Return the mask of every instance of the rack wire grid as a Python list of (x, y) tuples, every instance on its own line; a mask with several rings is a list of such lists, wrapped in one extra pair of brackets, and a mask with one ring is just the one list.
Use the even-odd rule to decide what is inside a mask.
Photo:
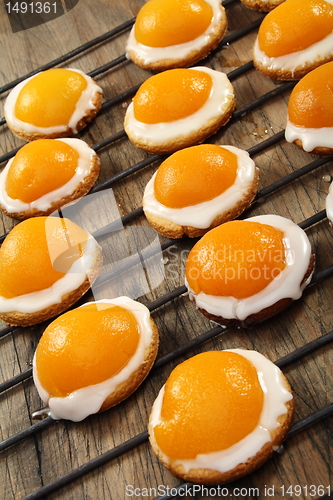
[[(52, 61), (27, 68), (27, 73), (56, 66), (81, 68), (94, 77), (104, 90), (103, 108), (93, 123), (78, 135), (101, 155), (101, 175), (95, 187), (69, 215), (95, 234), (102, 246), (106, 261), (96, 286), (79, 302), (127, 294), (148, 305), (159, 328), (160, 336), (159, 356), (151, 373), (139, 389), (127, 400), (106, 412), (91, 416), (82, 422), (55, 421), (48, 417), (35, 421), (31, 414), (43, 407), (31, 378), (31, 360), (39, 339), (48, 322), (28, 328), (13, 328), (3, 324), (0, 335), (2, 357), (1, 370), (1, 498), (8, 500), (45, 498), (52, 499), (115, 499), (131, 497), (160, 499), (183, 497), (185, 491), (193, 498), (211, 498), (213, 493), (175, 479), (158, 461), (148, 445), (147, 423), (152, 403), (173, 367), (184, 359), (203, 351), (238, 347), (258, 350), (282, 368), (293, 388), (296, 405), (295, 421), (283, 448), (262, 467), (248, 476), (225, 486), (223, 497), (265, 498), (274, 492), (274, 498), (327, 498), (332, 491), (332, 342), (332, 230), (326, 218), (325, 200), (331, 179), (332, 158), (323, 159), (303, 152), (283, 139), (288, 98), (295, 82), (283, 83), (264, 78), (252, 66), (251, 49), (263, 15), (249, 10), (236, 0), (226, 0), (229, 29), (217, 50), (201, 64), (227, 73), (235, 88), (237, 106), (231, 121), (206, 142), (232, 145), (248, 150), (260, 170), (259, 192), (252, 205), (242, 217), (270, 213), (275, 213), (290, 218), (306, 230), (316, 255), (316, 270), (312, 281), (301, 298), (282, 313), (251, 329), (222, 328), (212, 324), (197, 311), (184, 292), (184, 265), (193, 241), (186, 237), (178, 241), (161, 238), (147, 225), (141, 206), (143, 189), (163, 158), (140, 151), (128, 141), (122, 126), (126, 108), (139, 85), (150, 75), (126, 59), (124, 52), (129, 29), (133, 23), (128, 3), (124, 2), (122, 12), (123, 22), (102, 34)], [(0, 122), (2, 166), (23, 143), (12, 136), (2, 118)], [(12, 86), (27, 75), (19, 71), (15, 78), (1, 86), (2, 103)], [(4, 237), (16, 222), (3, 215), (3, 233)]]

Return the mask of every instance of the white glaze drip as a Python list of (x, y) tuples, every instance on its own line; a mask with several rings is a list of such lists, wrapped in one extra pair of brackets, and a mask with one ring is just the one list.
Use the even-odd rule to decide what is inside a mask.
[(204, 33), (195, 39), (185, 43), (163, 47), (152, 47), (146, 46), (136, 41), (135, 34), (135, 24), (132, 28), (126, 46), (126, 55), (128, 59), (130, 59), (129, 52), (134, 51), (136, 56), (146, 64), (154, 63), (155, 62), (166, 59), (183, 59), (189, 56), (194, 51), (198, 51), (205, 47), (215, 33), (221, 20), (222, 14), (220, 7), (221, 2), (218, 0), (205, 0), (213, 8), (213, 17), (211, 23), (207, 28)]
[(303, 290), (310, 280), (311, 276), (301, 285), (303, 279), (308, 268), (311, 256), (311, 246), (306, 234), (300, 227), (290, 220), (276, 215), (263, 215), (245, 219), (247, 220), (270, 225), (276, 227), (284, 233), (284, 242), (286, 253), (286, 266), (273, 281), (272, 281), (260, 292), (250, 297), (243, 299), (237, 299), (231, 296), (227, 297), (216, 296), (203, 293), (195, 294), (189, 287), (188, 283), (185, 284), (189, 290), (189, 296), (195, 303), (197, 307), (205, 310), (210, 314), (228, 319), (235, 319), (243, 321), (250, 315), (255, 314), (285, 298), (289, 298), (296, 300), (300, 298)]
[(81, 70), (70, 68), (67, 69), (81, 74), (87, 80), (87, 87), (82, 93), (76, 105), (75, 110), (68, 123), (62, 125), (51, 127), (39, 127), (22, 121), (16, 118), (15, 113), (15, 107), (16, 101), (21, 90), (29, 80), (31, 80), (35, 75), (26, 79), (13, 88), (6, 100), (4, 107), (5, 116), (7, 123), (11, 125), (15, 128), (30, 133), (38, 133), (47, 135), (64, 132), (70, 127), (74, 133), (78, 132), (76, 128), (78, 123), (87, 113), (90, 109), (95, 109), (95, 105), (93, 103), (98, 93), (102, 93), (102, 89), (87, 75)]
[[(165, 461), (174, 464), (172, 465), (181, 464), (187, 473), (190, 469), (205, 468), (218, 471), (223, 473), (233, 469), (240, 463), (244, 463), (258, 453), (265, 444), (271, 441), (271, 432), (277, 429), (280, 425), (277, 420), (279, 416), (288, 413), (285, 404), (293, 398), (292, 394), (287, 390), (283, 382), (282, 374), (279, 368), (258, 352), (239, 349), (231, 349), (226, 351), (234, 352), (243, 356), (253, 364), (258, 372), (258, 376), (264, 395), (263, 407), (258, 425), (254, 431), (237, 443), (225, 450), (211, 453), (198, 455), (195, 459), (189, 460), (178, 460), (170, 459), (159, 450)], [(161, 423), (161, 411), (165, 386), (163, 386), (153, 406), (150, 418), (150, 427), (152, 428)]]
[(91, 171), (93, 164), (93, 159), (96, 155), (95, 151), (88, 146), (84, 141), (72, 138), (70, 139), (55, 139), (66, 143), (78, 152), (79, 156), (78, 163), (74, 176), (65, 184), (59, 188), (46, 194), (30, 203), (26, 203), (18, 199), (13, 199), (6, 193), (6, 180), (10, 166), (14, 159), (9, 160), (6, 166), (0, 174), (0, 204), (10, 213), (30, 212), (35, 209), (42, 211), (48, 210), (54, 202), (72, 194), (78, 186)]
[(241, 201), (252, 185), (255, 177), (256, 169), (254, 162), (246, 151), (230, 146), (222, 146), (237, 155), (238, 163), (237, 177), (234, 184), (224, 192), (213, 199), (193, 206), (189, 206), (179, 209), (169, 208), (157, 201), (154, 194), (154, 184), (156, 172), (147, 185), (144, 193), (143, 202), (143, 209), (146, 212), (173, 222), (180, 225), (187, 225), (198, 228), (205, 228), (209, 227), (217, 216), (231, 209), (240, 201)]
[(332, 224), (333, 222), (333, 183), (330, 184), (330, 185), (328, 194), (326, 198), (326, 209), (327, 217)]
[(213, 78), (213, 85), (210, 95), (204, 105), (196, 112), (185, 118), (169, 122), (164, 122), (153, 124), (146, 124), (135, 119), (134, 111), (134, 104), (132, 101), (126, 111), (127, 122), (126, 129), (131, 132), (132, 136), (136, 138), (156, 145), (160, 145), (176, 139), (186, 134), (186, 136), (199, 130), (210, 120), (218, 117), (225, 112), (226, 105), (230, 102), (230, 98), (234, 98), (234, 90), (226, 74), (206, 67), (196, 67), (188, 69), (206, 72)]
[(88, 271), (93, 269), (95, 262), (95, 258), (96, 250), (99, 245), (93, 237), (89, 236), (84, 254), (80, 258), (75, 261), (67, 273), (50, 287), (46, 289), (23, 295), (11, 298), (5, 298), (0, 296), (0, 312), (9, 312), (16, 311), (29, 314), (42, 310), (54, 304), (61, 303), (62, 297), (66, 294), (71, 292), (76, 289), (85, 281)]
[(306, 152), (310, 152), (318, 147), (322, 147), (333, 148), (333, 127), (308, 128), (295, 125), (288, 118), (286, 127), (285, 132), (285, 138), (287, 142), (292, 143), (297, 139), (302, 141), (302, 147)]
[[(140, 338), (137, 349), (132, 357), (126, 365), (121, 371), (111, 378), (101, 383), (89, 386), (78, 390), (66, 397), (52, 397), (44, 390), (39, 381), (36, 366), (36, 353), (33, 359), (33, 376), (35, 385), (40, 396), (44, 403), (49, 405), (50, 411), (50, 416), (55, 419), (68, 419), (74, 421), (81, 421), (89, 415), (98, 412), (106, 398), (113, 392), (120, 383), (125, 382), (138, 367), (143, 363), (146, 349), (150, 344), (152, 340), (152, 329), (150, 321), (150, 314), (148, 308), (142, 304), (127, 297), (120, 297), (113, 299), (102, 299), (95, 303), (109, 303), (121, 306), (133, 313), (139, 325), (140, 333)], [(87, 303), (80, 307), (91, 304)]]

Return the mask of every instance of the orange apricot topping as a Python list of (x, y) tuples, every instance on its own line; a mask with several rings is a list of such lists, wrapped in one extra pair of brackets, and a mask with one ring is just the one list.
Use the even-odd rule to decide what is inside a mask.
[(40, 139), (23, 146), (16, 155), (12, 162), (8, 171), (5, 185), (7, 194), (13, 199), (17, 199), (25, 203), (30, 203), (59, 188), (65, 184), (74, 176), (78, 163), (79, 155), (77, 151), (66, 143), (62, 141), (49, 139)]
[(249, 297), (263, 290), (285, 267), (285, 251), (283, 241), (283, 233), (275, 227), (253, 221), (230, 221), (210, 231), (194, 246), (189, 254), (186, 269), (186, 277), (191, 290), (197, 294), (201, 292), (212, 295), (225, 297), (230, 296), (240, 299)]
[(255, 429), (258, 424), (263, 405), (263, 392), (259, 382), (257, 372), (252, 363), (238, 353), (223, 351), (212, 351), (199, 354), (177, 366), (171, 374), (166, 383), (161, 412), (161, 423), (154, 427), (154, 432), (157, 443), (161, 450), (171, 459), (195, 459), (197, 455), (215, 452), (227, 449), (244, 438)]
[(288, 107), (288, 116), (290, 121), (295, 125), (308, 128), (333, 127), (333, 62), (329, 62), (313, 70), (301, 79), (294, 88), (290, 96)]
[(212, 7), (205, 0), (149, 0), (141, 9), (138, 14), (135, 25), (135, 36), (137, 41), (144, 45), (152, 47), (165, 47), (185, 43), (193, 40), (205, 32), (211, 22), (213, 15)]
[(44, 332), (36, 351), (36, 365), (38, 378), (43, 388), (53, 397), (65, 397), (76, 390), (105, 381), (115, 375), (126, 365), (137, 349), (139, 338), (139, 329), (137, 321), (133, 313), (125, 308), (111, 304), (92, 303), (63, 314), (49, 325)]
[(218, 196), (232, 186), (236, 179), (238, 164), (236, 155), (225, 148), (215, 145), (208, 144), (196, 146), (179, 151), (175, 153), (165, 160), (160, 166), (157, 172), (154, 185), (155, 198), (162, 204), (171, 208), (182, 208), (186, 206), (190, 206), (210, 200)]
[(84, 230), (69, 220), (56, 217), (35, 217), (24, 221), (13, 228), (5, 240), (0, 250), (0, 297), (11, 298), (35, 292), (49, 288), (57, 281), (62, 278), (76, 260), (82, 256), (88, 236)]
[(213, 83), (210, 75), (203, 71), (191, 69), (172, 69), (153, 76), (149, 78), (142, 84), (133, 100), (134, 102), (134, 114), (136, 119), (141, 122), (148, 124), (154, 124), (164, 122), (170, 122), (184, 118), (191, 115), (200, 109), (206, 102), (210, 94)]
[(268, 57), (277, 57), (303, 50), (324, 38), (332, 32), (333, 28), (333, 6), (324, 0), (288, 0), (269, 13), (264, 19), (259, 29), (258, 35), (259, 47)]
[(29, 80), (20, 91), (15, 106), (15, 115), (17, 119), (35, 126), (45, 128), (63, 125), (67, 125), (75, 110), (78, 101), (87, 86), (87, 82), (84, 76), (74, 71), (67, 69), (56, 68), (45, 71), (38, 74)]

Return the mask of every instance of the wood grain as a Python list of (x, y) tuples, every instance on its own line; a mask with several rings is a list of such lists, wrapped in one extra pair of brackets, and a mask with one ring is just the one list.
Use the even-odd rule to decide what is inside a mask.
[[(333, 322), (333, 298), (332, 277), (305, 291), (303, 297), (278, 316), (250, 330), (231, 329), (152, 372), (139, 389), (126, 401), (104, 413), (92, 416), (79, 423), (63, 421), (55, 422), (37, 434), (2, 452), (0, 466), (0, 499), (18, 500), (146, 430), (150, 408), (161, 386), (174, 366), (185, 358), (205, 350), (241, 347), (258, 350), (273, 361), (331, 330)], [(3, 2), (0, 6), (0, 85), (4, 85), (134, 17), (144, 2), (140, 0), (116, 2), (101, 0), (80, 0), (74, 8), (63, 16), (48, 23), (19, 33), (12, 33)], [(268, 496), (267, 488), (274, 488), (274, 498), (314, 498), (304, 490), (311, 485), (332, 486), (333, 420), (327, 419), (287, 440), (284, 450), (251, 475), (227, 486), (229, 498), (233, 498), (233, 488), (243, 488), (242, 498), (262, 500)], [(161, 465), (146, 442), (47, 496), (51, 500), (96, 499), (101, 500), (130, 498), (126, 485), (132, 485), (142, 493), (135, 498), (153, 498), (159, 485), (172, 487), (181, 484)], [(274, 213), (287, 217), (298, 223), (323, 209), (332, 173), (332, 161), (293, 182), (253, 205), (246, 215)], [(152, 262), (151, 275), (131, 272), (121, 279), (115, 279), (93, 292), (101, 296), (113, 296), (126, 292), (134, 294), (145, 304), (183, 284), (184, 263), (192, 242), (184, 239), (163, 252), (163, 262)], [(296, 421), (332, 402), (333, 360), (332, 344), (285, 368), (285, 373), (294, 390), (296, 405)], [(248, 149), (284, 129), (289, 92), (284, 92), (220, 130), (210, 141)], [(196, 309), (185, 295), (152, 312), (161, 334), (159, 356), (162, 356), (213, 327)], [(113, 186), (114, 199), (102, 198), (99, 205), (82, 212), (90, 228), (98, 228), (125, 214), (141, 206), (143, 189), (159, 163), (154, 163)], [(5, 439), (32, 424), (31, 413), (42, 405), (30, 378), (0, 395), (1, 438)], [(1, 382), (29, 368), (39, 338), (46, 324), (31, 328), (19, 328), (1, 339)], [(317, 158), (282, 140), (253, 158), (260, 169), (260, 189)], [(124, 138), (99, 151), (101, 166), (100, 183), (149, 156)], [(104, 90), (104, 102), (147, 79), (149, 74), (127, 61), (95, 78)], [(78, 68), (88, 72), (124, 54), (128, 31), (72, 59), (62, 66)], [(128, 100), (104, 110), (79, 136), (92, 145), (122, 130)], [(251, 60), (251, 49), (256, 35), (255, 31), (216, 52), (203, 63), (228, 73)], [(237, 110), (269, 91), (278, 87), (280, 83), (266, 79), (253, 69), (233, 81), (237, 98)], [(319, 271), (332, 264), (332, 230), (325, 219), (306, 231), (316, 252), (316, 266)], [(103, 249), (108, 258), (107, 271), (118, 262), (131, 252), (126, 243), (132, 236), (114, 235), (101, 238)], [(246, 8), (236, 0), (227, 7), (230, 34), (263, 16)], [(141, 246), (157, 237), (141, 216), (129, 225), (137, 233), (140, 226)], [(0, 155), (22, 144), (2, 125), (0, 129)], [(0, 231), (5, 234), (16, 222), (3, 215)], [(300, 495), (282, 494), (290, 485), (303, 487)], [(0, 116), (3, 116), (4, 93), (0, 100)], [(195, 498), (211, 498), (206, 493)]]

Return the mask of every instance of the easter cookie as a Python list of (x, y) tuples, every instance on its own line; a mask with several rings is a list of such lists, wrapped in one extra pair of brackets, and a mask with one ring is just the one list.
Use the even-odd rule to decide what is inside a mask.
[(234, 324), (240, 326), (245, 326), (260, 322), (280, 312), (294, 300), (299, 299), (305, 286), (310, 282), (314, 266), (314, 258), (306, 233), (297, 225), (288, 219), (275, 215), (262, 215), (240, 221), (230, 221), (208, 232), (194, 246), (189, 254), (186, 266), (186, 281), (190, 297), (202, 313), (210, 319), (222, 325)]
[(251, 203), (256, 194), (258, 182), (258, 170), (247, 152), (231, 146), (220, 146), (212, 144), (203, 144), (181, 150), (173, 154), (162, 163), (145, 189), (143, 200), (143, 208), (147, 219), (151, 226), (164, 236), (171, 238), (181, 238), (184, 234), (193, 237), (201, 236), (209, 230), (218, 225), (239, 216)]
[(298, 80), (315, 68), (333, 59), (333, 0), (288, 0), (277, 7), (266, 16), (260, 26), (253, 53), (253, 61), (256, 68), (264, 75), (274, 79), (285, 80)]
[(73, 139), (39, 139), (23, 146), (14, 157), (7, 164), (0, 175), (0, 207), (6, 215), (19, 219), (24, 219), (34, 216), (48, 215), (65, 205), (87, 194), (95, 183), (100, 171), (100, 160), (96, 153), (83, 140)]
[(288, 104), (288, 115), (285, 133), (286, 141), (295, 143), (302, 150), (323, 156), (332, 156), (333, 150), (333, 62), (329, 62), (315, 69), (303, 77), (296, 85), (291, 93)]
[(160, 71), (174, 68), (191, 66), (207, 56), (211, 51), (217, 47), (227, 28), (227, 19), (225, 11), (219, 0), (150, 0), (140, 9), (128, 40), (126, 49), (128, 57), (141, 68), (153, 71)]
[(80, 70), (69, 68), (54, 68), (37, 74), (18, 84), (10, 93), (7, 98), (4, 106), (6, 122), (11, 131), (20, 138), (29, 141), (42, 138), (52, 138), (67, 137), (78, 132), (94, 119), (102, 104), (102, 90), (90, 77)]
[(91, 414), (106, 410), (122, 401), (135, 391), (149, 373), (157, 354), (158, 346), (158, 331), (147, 307), (127, 297), (119, 297), (115, 299), (103, 299), (96, 302), (87, 303), (62, 315), (53, 321), (45, 330), (37, 347), (33, 362), (33, 375), (35, 384), (42, 399), (50, 408), (50, 415), (56, 419), (63, 418), (79, 422)]
[(204, 352), (189, 359), (177, 366), (172, 372), (153, 405), (149, 421), (149, 438), (153, 449), (162, 463), (176, 476), (186, 481), (202, 484), (222, 484), (242, 477), (261, 466), (283, 442), (290, 427), (294, 411), (294, 402), (289, 383), (278, 367), (258, 352), (239, 349)]
[(173, 152), (202, 142), (230, 120), (235, 104), (235, 97), (233, 88), (227, 76), (223, 73), (204, 67), (183, 69), (173, 69), (158, 74), (151, 77), (142, 84), (126, 112), (124, 125), (126, 133), (134, 145), (151, 153), (163, 154)]
[(102, 261), (102, 256), (100, 247), (92, 236), (67, 218), (51, 217), (36, 217), (25, 220), (13, 228), (6, 238), (0, 249), (0, 318), (11, 325), (28, 326), (36, 324), (53, 317), (66, 310), (85, 294), (97, 277)]

